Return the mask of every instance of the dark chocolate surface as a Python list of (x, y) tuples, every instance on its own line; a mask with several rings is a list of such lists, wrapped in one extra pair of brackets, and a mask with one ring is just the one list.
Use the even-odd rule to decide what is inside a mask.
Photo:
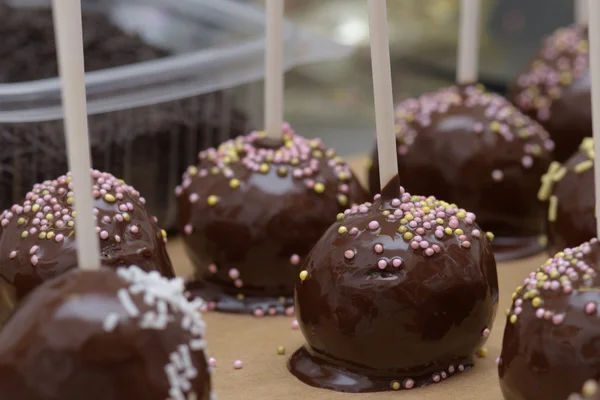
[[(4, 322), (18, 301), (44, 281), (61, 274), (77, 265), (72, 184), (70, 175), (36, 185), (21, 204), (17, 204), (0, 214), (0, 324)], [(164, 243), (166, 236), (146, 209), (144, 200), (136, 190), (109, 174), (93, 171), (93, 189), (102, 264), (113, 268), (131, 265), (136, 265), (147, 271), (155, 270), (167, 277), (174, 277), (174, 272)]]
[[(108, 267), (97, 271), (72, 270), (44, 283), (25, 300), (0, 332), (0, 392), (3, 398), (13, 400), (163, 400), (174, 397), (169, 390), (176, 390), (186, 397), (193, 392), (198, 400), (210, 400), (211, 383), (207, 361), (202, 346), (203, 329), (201, 317), (184, 298), (181, 283), (179, 290), (173, 290), (173, 283), (157, 282), (160, 278), (151, 279), (137, 268), (124, 270), (134, 279), (123, 279), (124, 268), (119, 270), (119, 275)], [(128, 298), (138, 315), (133, 317), (122, 297)], [(157, 303), (151, 305), (143, 297), (152, 292)], [(180, 381), (178, 387), (173, 385), (168, 370)], [(185, 317), (190, 320), (188, 329), (181, 328)], [(164, 315), (164, 326), (159, 320)], [(161, 302), (166, 306), (161, 312)], [(144, 289), (135, 291), (134, 286)]]
[(564, 162), (576, 151), (579, 144), (584, 138), (592, 134), (590, 77), (589, 72), (588, 31), (587, 26), (573, 25), (558, 30), (544, 40), (542, 48), (528, 67), (517, 78), (511, 91), (511, 99), (523, 112), (540, 122), (547, 130), (556, 144), (554, 155), (558, 161)]
[(597, 347), (600, 342), (600, 319), (598, 313), (598, 305), (600, 301), (600, 278), (598, 266), (600, 248), (597, 239), (576, 248), (564, 250), (528, 276), (522, 285), (515, 290), (513, 305), (509, 308), (499, 365), (499, 373), (502, 392), (506, 400), (565, 400), (570, 394), (580, 392), (585, 381), (600, 378), (600, 352)]
[(475, 221), (475, 215), (448, 203), (399, 192), (396, 198), (376, 198), (374, 202), (348, 209), (327, 231), (308, 256), (296, 281), (295, 294), (296, 314), (307, 344), (292, 356), (288, 365), (293, 374), (309, 385), (346, 392), (367, 392), (418, 387), (437, 382), (472, 366), (474, 353), (484, 344), (491, 329), (498, 301), (498, 284), (496, 266), (490, 243), (492, 236), (481, 232)]
[(565, 248), (571, 248), (589, 240), (596, 235), (594, 180), (594, 157), (593, 142), (592, 138), (586, 138), (581, 144), (579, 150), (574, 154), (562, 165), (554, 162), (542, 179), (542, 184), (539, 194), (540, 199), (547, 202), (548, 209), (547, 220), (548, 251), (553, 255)]
[[(200, 161), (198, 167), (190, 167), (178, 192), (180, 196), (180, 225), (187, 251), (196, 269), (196, 279), (208, 282), (211, 290), (204, 290), (195, 285), (192, 292), (216, 304), (216, 310), (244, 312), (253, 312), (253, 308), (240, 301), (232, 308), (233, 303), (222, 298), (234, 296), (284, 298), (284, 302), (290, 304), (295, 278), (299, 272), (298, 265), (329, 226), (335, 215), (350, 205), (365, 201), (366, 195), (349, 168), (331, 149), (326, 149), (319, 139), (307, 140), (297, 135), (286, 125), (283, 140), (264, 138), (257, 132), (223, 144), (219, 148), (200, 153)], [(215, 286), (221, 288), (223, 296), (214, 290)]]
[[(543, 233), (544, 209), (537, 197), (540, 179), (551, 162), (553, 143), (540, 125), (523, 115), (505, 99), (495, 94), (486, 92), (479, 86), (471, 85), (447, 88), (402, 102), (396, 108), (399, 174), (401, 183), (409, 192), (426, 193), (455, 202), (477, 214), (479, 226), (494, 233), (500, 239), (494, 244), (498, 259), (514, 258), (534, 253), (540, 250), (539, 237)], [(369, 173), (371, 193), (379, 192), (378, 163), (375, 153)], [(503, 258), (500, 250), (508, 254)]]

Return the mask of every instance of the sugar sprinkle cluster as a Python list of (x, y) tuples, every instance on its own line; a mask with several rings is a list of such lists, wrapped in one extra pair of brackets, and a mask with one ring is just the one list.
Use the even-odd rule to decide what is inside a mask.
[[(433, 236), (438, 243), (450, 239), (455, 240), (463, 249), (470, 249), (473, 241), (485, 238), (490, 241), (494, 238), (492, 232), (482, 233), (475, 224), (476, 218), (475, 214), (434, 197), (414, 196), (407, 192), (400, 186), (400, 197), (382, 204), (380, 194), (374, 197), (375, 204), (369, 202), (359, 206), (354, 206), (339, 214), (337, 218), (340, 223), (338, 230), (338, 236), (348, 235), (356, 237), (360, 232), (368, 231), (376, 236), (380, 234), (384, 224), (393, 224), (397, 236), (408, 243), (413, 250), (421, 252), (425, 256), (429, 257), (442, 253), (444, 247), (426, 239), (427, 234)], [(402, 266), (403, 260), (399, 258), (386, 259), (384, 255), (385, 249), (383, 243), (375, 243), (372, 250), (380, 257), (377, 262), (378, 267), (383, 270), (390, 266), (397, 268)], [(369, 221), (364, 227), (352, 226), (352, 218), (348, 222), (348, 227), (343, 223), (347, 217), (373, 212), (373, 207), (377, 207), (378, 216)], [(356, 249), (348, 248), (344, 253), (344, 257), (348, 260), (352, 260), (356, 255)]]
[[(465, 365), (459, 364), (458, 366), (450, 365), (447, 369), (437, 372), (433, 373), (430, 378), (432, 383), (439, 383), (451, 376), (457, 373), (464, 372), (466, 369)], [(402, 390), (400, 389), (408, 390), (414, 388), (416, 381), (410, 378), (406, 378), (402, 382), (395, 380), (390, 383), (390, 387), (394, 390)]]
[[(146, 272), (135, 266), (127, 268), (118, 268), (117, 273), (119, 277), (130, 284), (127, 288), (123, 288), (118, 291), (117, 296), (124, 310), (123, 314), (111, 313), (106, 316), (103, 325), (104, 330), (109, 333), (115, 331), (123, 320), (136, 320), (139, 327), (145, 330), (165, 330), (169, 324), (173, 323), (173, 315), (182, 314), (180, 329), (189, 333), (190, 338), (189, 342), (180, 344), (169, 356), (170, 360), (163, 368), (170, 384), (169, 396), (168, 400), (195, 400), (199, 397), (194, 391), (191, 383), (198, 375), (198, 371), (193, 364), (191, 356), (192, 352), (202, 351), (206, 360), (210, 359), (206, 356), (205, 324), (199, 311), (203, 301), (199, 299), (190, 302), (185, 296), (183, 279), (177, 278), (170, 280), (163, 277), (156, 271)], [(143, 300), (149, 310), (142, 312), (136, 305), (131, 296), (143, 296)]]
[[(558, 162), (554, 161), (550, 165), (546, 174), (542, 176), (540, 188), (538, 192), (538, 199), (541, 201), (548, 201), (548, 222), (556, 222), (559, 201), (558, 197), (552, 193), (555, 184), (563, 179), (567, 173), (571, 171), (567, 166), (563, 165)], [(579, 148), (579, 152), (584, 155), (586, 159), (573, 166), (572, 171), (577, 174), (581, 174), (587, 171), (593, 172), (595, 154), (593, 146), (593, 138), (590, 137), (583, 140)]]
[[(17, 225), (22, 240), (35, 236), (41, 241), (52, 241), (59, 244), (69, 239), (74, 235), (76, 212), (73, 207), (75, 200), (73, 189), (72, 175), (69, 173), (54, 180), (50, 180), (34, 185), (32, 191), (28, 192), (23, 203), (14, 205), (0, 214), (0, 227), (7, 229), (10, 224)], [(132, 221), (131, 214), (135, 212), (140, 204), (145, 205), (145, 200), (138, 191), (121, 180), (108, 173), (92, 170), (93, 185), (92, 192), (94, 199), (105, 202), (105, 208), (111, 208), (115, 211), (112, 216), (107, 214), (100, 216), (100, 211), (98, 207), (94, 207), (94, 213), (97, 224), (96, 231), (102, 241), (119, 243), (124, 239), (116, 234), (111, 235), (104, 227), (112, 223), (124, 224), (131, 235), (135, 236), (140, 233), (140, 227)], [(40, 258), (40, 245), (34, 245), (26, 249), (17, 248), (10, 251), (9, 258), (14, 260), (22, 250), (28, 253), (32, 266), (38, 265)], [(162, 238), (166, 243), (167, 237), (166, 232), (162, 229), (161, 234)], [(155, 217), (153, 223), (158, 223)]]
[[(553, 295), (561, 292), (567, 296), (573, 293), (581, 292), (593, 289), (597, 272), (594, 266), (585, 261), (586, 256), (592, 252), (592, 246), (598, 246), (598, 239), (595, 238), (575, 248), (567, 249), (558, 253), (554, 257), (547, 260), (539, 269), (530, 273), (521, 286), (517, 287), (513, 295), (513, 306), (507, 310), (508, 321), (512, 324), (516, 324), (525, 306), (532, 306), (535, 310), (535, 315), (538, 319), (548, 321), (556, 325), (563, 324), (566, 314), (561, 310), (552, 310), (545, 306), (544, 300), (547, 295)], [(582, 311), (591, 317), (598, 317), (598, 303), (591, 301), (582, 306)]]
[(572, 26), (559, 29), (544, 40), (543, 46), (538, 57), (531, 65), (529, 69), (518, 77), (517, 84), (520, 91), (516, 96), (515, 101), (522, 110), (535, 111), (538, 120), (545, 121), (550, 118), (550, 111), (552, 103), (561, 97), (564, 89), (585, 74), (589, 67), (589, 47), (587, 27), (582, 25), (572, 25)]
[[(442, 114), (447, 114), (457, 107), (465, 107), (469, 110), (482, 109), (485, 119), (472, 125), (472, 131), (476, 136), (480, 136), (486, 131), (494, 132), (508, 142), (521, 141), (523, 153), (520, 164), (527, 169), (531, 168), (534, 163), (534, 159), (540, 157), (543, 153), (554, 149), (554, 143), (550, 138), (547, 132), (537, 123), (521, 113), (518, 109), (503, 97), (496, 94), (485, 91), (482, 85), (470, 85), (465, 87), (453, 86), (403, 101), (396, 108), (396, 135), (399, 142), (398, 151), (400, 155), (407, 154), (411, 146), (417, 138), (419, 131), (430, 126), (433, 120)], [(502, 169), (497, 169), (492, 172), (492, 179), (497, 182), (503, 181), (504, 176)]]
[[(219, 176), (229, 181), (230, 190), (234, 191), (244, 184), (243, 180), (248, 171), (255, 173), (266, 174), (273, 173), (282, 178), (290, 176), (296, 180), (302, 181), (306, 188), (318, 194), (322, 194), (327, 190), (335, 190), (338, 202), (342, 206), (346, 206), (348, 202), (348, 195), (350, 191), (349, 182), (352, 178), (352, 172), (349, 166), (337, 155), (333, 149), (326, 149), (321, 139), (307, 139), (295, 134), (290, 125), (286, 123), (282, 129), (282, 145), (276, 148), (267, 148), (260, 146), (257, 142), (265, 138), (267, 133), (256, 131), (252, 132), (248, 135), (224, 142), (217, 149), (211, 148), (199, 153), (199, 166), (190, 166), (183, 176), (183, 183), (176, 188), (176, 195), (181, 196), (184, 191), (189, 189), (194, 178), (205, 178), (211, 176)], [(189, 200), (192, 204), (203, 200), (211, 207), (216, 205), (221, 200), (217, 194), (210, 194), (189, 193)], [(334, 188), (327, 187), (323, 174), (323, 169), (325, 165), (331, 169), (338, 182)], [(194, 229), (190, 224), (184, 228), (184, 233), (191, 234)], [(241, 173), (239, 166), (243, 168)]]

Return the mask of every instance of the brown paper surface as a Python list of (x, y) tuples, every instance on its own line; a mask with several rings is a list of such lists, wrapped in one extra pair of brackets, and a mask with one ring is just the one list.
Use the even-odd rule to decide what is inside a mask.
[[(495, 359), (499, 356), (506, 317), (504, 311), (511, 303), (511, 294), (529, 272), (539, 267), (548, 255), (542, 254), (536, 256), (512, 262), (500, 263), (498, 267), (500, 290), (499, 308), (490, 338), (485, 346), (488, 350), (488, 357), (476, 359), (476, 364), (471, 370), (425, 388), (369, 394), (347, 394), (313, 388), (297, 380), (287, 369), (287, 358), (304, 343), (301, 331), (290, 328), (293, 318), (281, 316), (257, 319), (251, 316), (230, 315), (212, 312), (206, 313), (208, 350), (210, 356), (216, 358), (217, 366), (213, 374), (213, 386), (219, 400), (331, 400), (344, 399), (379, 400), (387, 399), (418, 400), (503, 400), (499, 387)], [(178, 275), (187, 275), (191, 273), (192, 267), (184, 252), (182, 244), (178, 239), (172, 239), (168, 246), (169, 252)], [(364, 169), (363, 158), (353, 162), (357, 171)], [(243, 362), (242, 370), (233, 370), (233, 362), (238, 359)], [(279, 345), (286, 347), (286, 355), (278, 355), (276, 350)]]

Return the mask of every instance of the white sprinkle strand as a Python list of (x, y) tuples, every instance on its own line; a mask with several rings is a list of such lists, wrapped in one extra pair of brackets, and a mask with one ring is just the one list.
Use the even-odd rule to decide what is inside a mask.
[(103, 323), (103, 327), (106, 332), (113, 332), (116, 327), (118, 323), (120, 318), (119, 314), (115, 313), (111, 313), (106, 316), (106, 317)]
[(120, 289), (118, 292), (118, 297), (122, 304), (124, 308), (130, 317), (135, 318), (139, 316), (139, 311), (138, 309), (133, 302), (130, 296), (128, 291), (125, 289)]

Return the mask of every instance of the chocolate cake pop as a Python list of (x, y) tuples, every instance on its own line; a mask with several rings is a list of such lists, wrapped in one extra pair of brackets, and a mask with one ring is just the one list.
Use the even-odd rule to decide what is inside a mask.
[[(73, 208), (74, 198), (70, 173), (54, 180), (35, 185), (21, 204), (16, 204), (0, 215), (0, 325), (7, 319), (16, 303), (45, 280), (60, 274), (77, 265), (75, 226), (74, 220), (76, 213)], [(111, 175), (94, 170), (92, 174), (94, 185), (92, 191), (95, 198), (95, 212), (97, 220), (97, 230), (101, 248), (102, 264), (113, 267), (127, 266), (134, 264), (147, 271), (155, 270), (167, 277), (174, 277), (174, 273), (164, 242), (167, 235), (159, 229), (156, 221), (144, 206), (144, 198), (132, 187)]]
[(579, 151), (574, 154), (562, 165), (556, 161), (552, 163), (548, 171), (543, 177), (538, 196), (540, 200), (548, 202), (548, 216), (547, 227), (548, 247), (550, 254), (555, 254), (565, 248), (571, 248), (596, 236), (594, 181), (594, 159), (593, 138), (587, 138), (580, 144)]
[(4, 398), (15, 400), (125, 400), (142, 399), (149, 400), (184, 399), (211, 400), (211, 379), (205, 351), (204, 324), (198, 310), (199, 302), (189, 302), (183, 294), (183, 281), (178, 278), (170, 281), (155, 271), (148, 273), (134, 266), (119, 269), (102, 268), (97, 271), (72, 270), (43, 283), (22, 302), (0, 333), (0, 392)]
[(374, 202), (350, 208), (338, 216), (338, 221), (329, 228), (308, 256), (296, 281), (295, 294), (296, 315), (307, 343), (290, 358), (289, 369), (294, 375), (309, 385), (346, 392), (364, 392), (409, 389), (439, 382), (473, 366), (473, 357), (489, 336), (498, 302), (498, 284), (496, 266), (490, 243), (493, 236), (480, 230), (473, 213), (433, 197), (413, 196), (394, 185), (398, 197), (386, 196), (375, 195)]
[[(543, 231), (544, 210), (536, 196), (541, 176), (545, 173), (551, 161), (553, 143), (541, 126), (522, 114), (503, 97), (487, 92), (479, 85), (463, 85), (446, 88), (401, 102), (396, 109), (396, 132), (398, 144), (398, 168), (402, 183), (407, 190), (419, 193), (426, 193), (458, 203), (477, 214), (480, 226), (495, 233), (494, 249), (498, 260), (513, 258), (534, 253), (541, 249), (540, 238)], [(379, 187), (377, 155), (375, 153), (369, 175), (371, 192), (376, 193)]]
[(560, 162), (566, 161), (576, 150), (580, 142), (592, 133), (591, 100), (591, 89), (589, 69), (588, 27), (583, 25), (572, 25), (558, 30), (544, 40), (542, 48), (530, 65), (518, 76), (511, 90), (511, 100), (526, 114), (540, 122), (547, 130), (556, 145), (554, 156)]
[(600, 279), (598, 263), (600, 259), (600, 245), (595, 238), (590, 241), (558, 253), (529, 275), (513, 294), (513, 304), (507, 311), (508, 315), (498, 367), (502, 391), (506, 400), (565, 400), (572, 393), (579, 392), (585, 381), (600, 378), (600, 353), (597, 349), (600, 338), (600, 319), (598, 306), (600, 302)]
[(218, 149), (210, 149), (199, 154), (199, 165), (189, 168), (177, 193), (180, 197), (180, 226), (187, 251), (196, 269), (196, 281), (188, 287), (191, 292), (205, 299), (211, 308), (233, 312), (252, 312), (259, 316), (284, 312), (292, 313), (292, 298), (294, 281), (299, 271), (298, 265), (329, 226), (329, 221), (348, 206), (366, 200), (366, 194), (354, 177), (350, 168), (318, 139), (310, 140), (297, 136), (286, 123), (281, 140), (269, 138), (258, 132), (223, 143)]

